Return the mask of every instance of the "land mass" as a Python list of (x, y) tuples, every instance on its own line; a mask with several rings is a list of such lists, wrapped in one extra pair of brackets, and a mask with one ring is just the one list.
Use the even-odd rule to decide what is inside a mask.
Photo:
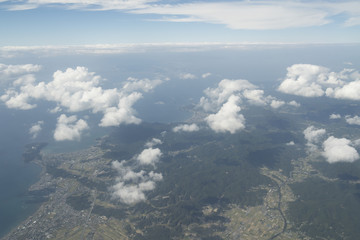
[[(233, 135), (229, 134), (216, 134), (206, 129), (195, 133), (172, 133), (172, 125), (162, 124), (143, 124), (139, 126), (118, 128), (114, 133), (99, 140), (98, 144), (88, 149), (76, 152), (57, 154), (40, 153), (41, 144), (29, 149), (42, 157), (35, 157), (31, 160), (41, 166), (43, 170), (39, 181), (28, 190), (43, 197), (43, 203), (37, 212), (2, 239), (169, 239), (318, 239), (328, 235), (328, 239), (353, 239), (354, 229), (342, 231), (334, 224), (334, 232), (325, 233), (307, 226), (306, 215), (302, 215), (295, 209), (303, 207), (302, 197), (306, 195), (301, 187), (311, 179), (328, 184), (340, 182), (356, 186), (358, 179), (355, 175), (346, 175), (347, 171), (332, 175), (319, 171), (315, 166), (324, 162), (319, 154), (303, 155), (304, 149), (299, 145), (291, 147), (283, 147), (290, 138), (300, 138), (296, 133), (288, 137), (283, 130), (274, 126)], [(126, 204), (113, 197), (112, 189), (118, 174), (111, 164), (115, 161), (132, 161), (132, 157), (142, 150), (145, 143), (154, 137), (162, 139), (163, 143), (160, 147), (163, 154), (161, 160), (156, 167), (156, 171), (162, 173), (163, 180), (158, 182), (155, 189), (146, 193), (146, 200), (132, 204)]]

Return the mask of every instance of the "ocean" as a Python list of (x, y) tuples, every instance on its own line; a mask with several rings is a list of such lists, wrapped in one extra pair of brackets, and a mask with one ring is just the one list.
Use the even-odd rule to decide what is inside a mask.
[(22, 153), (24, 149), (24, 145), (28, 143), (29, 138), (26, 127), (23, 122), (24, 112), (11, 112), (1, 105), (0, 149), (0, 237), (2, 237), (14, 227), (24, 220), (38, 208), (39, 203), (32, 203), (28, 201), (27, 191), (30, 186), (38, 180), (41, 171), (40, 167), (32, 163), (25, 163), (22, 158)]

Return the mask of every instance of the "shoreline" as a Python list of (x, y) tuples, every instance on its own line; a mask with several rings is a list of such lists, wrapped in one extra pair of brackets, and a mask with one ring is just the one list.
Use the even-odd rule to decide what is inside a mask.
[[(90, 192), (93, 190), (84, 185), (76, 183), (82, 179), (75, 174), (61, 177), (55, 174), (63, 174), (58, 164), (63, 163), (68, 163), (75, 160), (79, 163), (89, 160), (89, 161), (96, 160), (102, 153), (101, 148), (92, 145), (90, 148), (69, 153), (54, 154), (42, 153), (42, 159), (36, 159), (32, 162), (42, 168), (38, 181), (29, 187), (29, 192), (42, 193), (40, 197), (44, 197), (44, 201), (39, 204), (38, 209), (3, 236), (0, 240), (35, 239), (41, 239), (54, 238), (60, 229), (71, 227), (74, 223), (78, 224), (84, 221), (84, 218), (88, 216), (85, 212), (74, 209), (68, 202), (68, 197), (81, 192)], [(96, 216), (91, 219), (90, 223), (97, 224), (102, 221), (101, 217)], [(49, 171), (51, 165), (58, 166)]]

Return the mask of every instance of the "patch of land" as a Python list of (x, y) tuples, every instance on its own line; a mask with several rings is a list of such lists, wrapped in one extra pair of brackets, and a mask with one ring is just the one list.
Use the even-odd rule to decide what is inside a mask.
[[(142, 137), (127, 129), (116, 132), (111, 136), (101, 139), (97, 146), (78, 152), (58, 154), (49, 154), (41, 153), (41, 157), (32, 160), (43, 168), (40, 180), (29, 189), (35, 194), (42, 194), (44, 201), (38, 211), (7, 235), (4, 239), (144, 239), (265, 239), (311, 239), (318, 234), (316, 228), (314, 234), (301, 227), (306, 223), (298, 212), (294, 212), (293, 204), (301, 206), (304, 193), (299, 194), (309, 179), (320, 179), (323, 185), (337, 183), (340, 179), (322, 173), (314, 166), (321, 161), (319, 153), (314, 153), (304, 157), (298, 155), (299, 149), (283, 147), (291, 136), (275, 129), (254, 130), (250, 133), (245, 132), (237, 135), (223, 134), (216, 134), (209, 131), (202, 131), (192, 134), (177, 134), (170, 132), (171, 126), (157, 124), (141, 126)], [(163, 154), (160, 162), (156, 167), (156, 172), (162, 173), (164, 180), (157, 183), (155, 190), (148, 192), (145, 201), (135, 204), (127, 205), (112, 197), (111, 190), (118, 173), (111, 167), (114, 160), (131, 161), (132, 157), (143, 149), (145, 143), (153, 137), (161, 138), (163, 143), (160, 147)], [(337, 174), (355, 187), (358, 182), (357, 176), (341, 173)], [(333, 234), (340, 234), (337, 229)]]

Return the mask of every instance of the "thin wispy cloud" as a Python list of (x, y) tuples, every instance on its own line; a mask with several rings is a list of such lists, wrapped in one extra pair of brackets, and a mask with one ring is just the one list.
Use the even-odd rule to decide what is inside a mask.
[(172, 129), (173, 132), (192, 132), (199, 131), (200, 129), (198, 125), (194, 123), (192, 124), (181, 124), (177, 126)]
[(78, 9), (92, 11), (96, 11), (117, 10), (135, 14), (145, 14), (150, 15), (149, 20), (176, 22), (202, 22), (216, 24), (221, 24), (231, 29), (253, 29), (257, 30), (295, 28), (303, 27), (322, 26), (333, 22), (332, 18), (342, 13), (345, 19), (343, 25), (349, 27), (360, 24), (360, 3), (357, 1), (344, 1), (340, 2), (326, 1), (267, 1), (209, 2), (205, 1), (197, 2), (190, 2), (179, 4), (155, 0), (135, 0), (131, 1), (119, 0), (110, 1), (88, 0), (83, 1), (77, 0), (28, 0), (26, 1), (5, 1), (4, 5), (9, 10), (27, 10), (42, 7), (62, 7), (69, 10)]
[[(131, 43), (115, 44), (71, 45), (50, 45), (28, 46), (4, 46), (0, 47), (0, 57), (11, 58), (28, 54), (52, 56), (80, 54), (103, 55), (107, 54), (111, 55), (118, 54), (134, 53), (157, 52), (159, 51), (164, 52), (197, 52), (230, 49), (238, 50), (259, 49), (269, 49), (281, 47), (288, 47), (302, 45), (301, 43), (295, 43), (277, 42), (279, 43), (253, 42), (249, 43), (243, 42), (223, 43), (225, 42), (191, 42), (187, 43), (177, 42), (166, 42), (164, 43)], [(201, 77), (207, 77), (210, 75), (207, 74)]]

